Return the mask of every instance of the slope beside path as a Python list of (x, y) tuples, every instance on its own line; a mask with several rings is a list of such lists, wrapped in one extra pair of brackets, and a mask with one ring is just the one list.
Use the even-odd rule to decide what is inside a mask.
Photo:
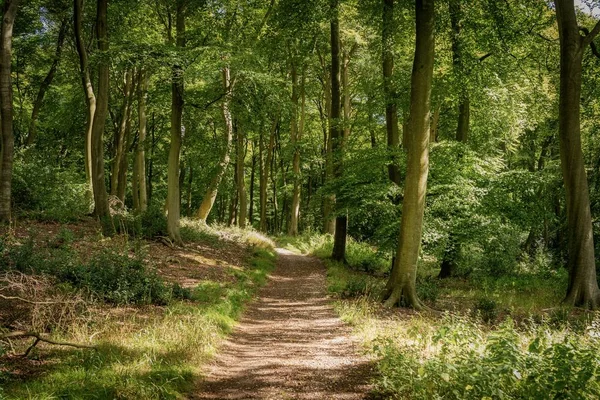
[(355, 400), (368, 398), (369, 381), (372, 374), (370, 362), (361, 355), (351, 337), (350, 330), (336, 315), (327, 296), (325, 268), (318, 259), (294, 254), (286, 250), (278, 249), (279, 256), (276, 270), (271, 275), (268, 284), (260, 291), (258, 299), (249, 305), (239, 325), (221, 348), (219, 355), (208, 370), (207, 377), (191, 398), (196, 399), (288, 399)]

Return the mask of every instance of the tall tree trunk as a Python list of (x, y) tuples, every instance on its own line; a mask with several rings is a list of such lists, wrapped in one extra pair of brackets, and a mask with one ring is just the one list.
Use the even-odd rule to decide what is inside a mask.
[(239, 123), (235, 124), (236, 129), (237, 147), (236, 165), (237, 177), (238, 209), (238, 226), (242, 229), (246, 227), (247, 217), (247, 197), (245, 183), (245, 174), (244, 170), (245, 158), (245, 152), (246, 148), (245, 143), (245, 136), (242, 128)]
[(573, 0), (556, 0), (555, 3), (559, 29), (561, 59), (560, 64), (559, 136), (561, 165), (566, 195), (569, 283), (564, 303), (594, 309), (600, 307), (600, 290), (597, 284), (592, 223), (588, 186), (581, 144), (580, 129), (580, 106), (582, 75), (582, 58), (585, 49), (600, 31), (600, 21), (592, 32), (585, 37), (580, 36)]
[(387, 292), (385, 298), (385, 305), (389, 307), (401, 303), (418, 309), (423, 307), (416, 294), (416, 272), (421, 239), (429, 163), (430, 100), (433, 73), (434, 51), (434, 0), (416, 0), (416, 44), (411, 83), (411, 92), (410, 113), (408, 127), (410, 135), (407, 165), (407, 174), (402, 209), (402, 216), (397, 253), (392, 273), (387, 284)]
[[(332, 93), (331, 82), (331, 66), (326, 66), (323, 61), (323, 67), (326, 72), (324, 82), (324, 104), (326, 125), (324, 129), (324, 142), (325, 174), (324, 184), (332, 180), (333, 178), (333, 166), (332, 143), (330, 132), (328, 133), (331, 127), (331, 97)], [(335, 219), (334, 215), (335, 195), (325, 195), (323, 202), (323, 232), (333, 235), (335, 232)]]
[(90, 75), (88, 56), (82, 33), (83, 5), (83, 0), (74, 0), (74, 30), (76, 46), (79, 57), (81, 80), (86, 102), (87, 110), (86, 122), (85, 143), (84, 149), (85, 153), (84, 161), (86, 177), (90, 194), (90, 198), (93, 198), (93, 191), (94, 189), (92, 175), (93, 156), (92, 155), (92, 133), (94, 117), (96, 110), (96, 100)]
[[(167, 228), (170, 239), (179, 245), (183, 244), (180, 234), (180, 189), (179, 185), (180, 155), (182, 135), (183, 93), (184, 88), (183, 75), (183, 68), (179, 65), (173, 65), (171, 92), (172, 96), (171, 111), (171, 124), (170, 133), (171, 139), (168, 163), (168, 190), (167, 199), (168, 211)], [(176, 44), (179, 49), (185, 47), (185, 29), (184, 0), (178, 0), (176, 14)]]
[[(299, 108), (300, 108), (299, 99), (300, 91), (304, 90), (300, 86), (298, 79), (298, 73), (296, 65), (292, 62), (292, 69), (291, 73), (292, 81), (292, 107), (291, 130), (291, 142), (294, 150), (292, 163), (293, 171), (293, 178), (294, 184), (292, 200), (290, 223), (288, 229), (288, 234), (295, 237), (298, 233), (298, 222), (300, 210), (301, 181), (300, 170), (300, 148), (299, 143), (302, 133), (301, 131), (303, 122), (299, 122)], [(302, 94), (302, 102), (304, 103), (304, 94)], [(300, 119), (303, 120), (305, 116), (301, 115)], [(302, 114), (303, 112), (304, 104), (302, 106)], [(304, 76), (302, 80), (304, 83)]]
[(254, 143), (252, 149), (252, 157), (251, 170), (249, 194), (249, 203), (248, 220), (251, 227), (253, 226), (254, 218), (254, 200), (255, 176), (257, 157), (255, 153), (256, 143)]
[(145, 151), (147, 131), (147, 121), (146, 108), (148, 85), (148, 75), (142, 68), (138, 72), (138, 86), (137, 90), (138, 110), (138, 139), (135, 151), (134, 166), (134, 191), (133, 195), (134, 201), (134, 205), (137, 204), (134, 208), (137, 212), (142, 212), (146, 211), (148, 201), (147, 197), (146, 180), (145, 155)]
[[(332, 143), (333, 167), (334, 178), (338, 179), (342, 177), (343, 169), (343, 133), (340, 127), (340, 52), (338, 0), (331, 0), (331, 5), (332, 17), (330, 25), (331, 31), (331, 51), (332, 63), (331, 78), (332, 96), (330, 136)], [(334, 245), (332, 253), (332, 258), (337, 261), (345, 261), (346, 238), (347, 232), (347, 216), (338, 211), (335, 223)]]
[(130, 98), (125, 119), (126, 119), (125, 126), (125, 131), (123, 139), (124, 144), (121, 156), (119, 170), (119, 175), (117, 189), (117, 196), (121, 202), (125, 202), (126, 191), (127, 187), (128, 156), (128, 154), (132, 144), (131, 129), (131, 121), (132, 107), (133, 91), (128, 98)]
[(439, 106), (435, 107), (433, 116), (431, 121), (430, 134), (430, 144), (437, 142), (438, 136), (438, 132), (439, 124), (441, 109), (441, 105), (437, 105)]
[(132, 89), (132, 78), (133, 72), (130, 70), (126, 70), (124, 78), (124, 84), (122, 104), (120, 112), (120, 119), (118, 123), (118, 127), (115, 132), (114, 149), (114, 156), (111, 170), (110, 189), (111, 196), (117, 196), (120, 176), (120, 170), (122, 163), (122, 159), (126, 152), (125, 148), (126, 146), (126, 129), (128, 121), (128, 117), (130, 106), (130, 101)]
[(26, 142), (26, 146), (31, 146), (35, 141), (37, 130), (36, 124), (39, 112), (42, 106), (45, 94), (51, 85), (57, 70), (60, 60), (68, 26), (68, 19), (64, 18), (61, 23), (57, 41), (54, 59), (50, 69), (43, 81), (40, 87), (34, 104), (28, 129), (28, 134)]
[(223, 87), (226, 93), (222, 103), (221, 108), (225, 130), (224, 130), (226, 142), (215, 176), (211, 181), (200, 206), (196, 214), (196, 218), (202, 221), (206, 221), (215, 201), (218, 191), (219, 186), (230, 162), (230, 156), (233, 143), (233, 127), (232, 118), (229, 106), (232, 94), (232, 85), (229, 66), (225, 66), (222, 70)]
[(401, 185), (401, 180), (398, 162), (399, 142), (397, 107), (395, 100), (394, 90), (392, 81), (394, 65), (393, 55), (394, 43), (394, 11), (393, 13), (394, 0), (383, 0), (382, 39), (383, 86), (385, 102), (386, 124), (387, 140), (388, 150), (390, 154), (390, 161), (388, 165), (388, 175), (390, 180), (398, 185)]
[(109, 87), (110, 80), (109, 71), (108, 51), (109, 47), (107, 23), (107, 0), (97, 0), (97, 13), (96, 28), (98, 44), (98, 49), (100, 53), (98, 65), (98, 91), (97, 102), (92, 127), (92, 175), (95, 209), (95, 213), (99, 218), (104, 219), (103, 228), (107, 234), (112, 234), (112, 223), (108, 223), (107, 219), (110, 219), (110, 213), (105, 179), (104, 164), (104, 143), (103, 139), (105, 126), (108, 113)]
[(13, 121), (13, 98), (11, 72), (12, 48), (12, 43), (13, 29), (19, 3), (19, 0), (5, 0), (3, 9), (2, 20), (0, 30), (1, 34), (0, 43), (0, 122), (2, 145), (0, 157), (0, 223), (9, 223), (11, 220), (11, 201), (14, 144)]
[(462, 11), (461, 0), (450, 0), (449, 5), (449, 12), (452, 31), (451, 44), (454, 74), (458, 77), (457, 81), (460, 87), (458, 111), (458, 123), (456, 133), (456, 140), (460, 142), (466, 143), (468, 138), (470, 119), (470, 105), (469, 96), (464, 77), (466, 73), (464, 65), (462, 46), (462, 37), (461, 37), (463, 13)]
[[(264, 183), (264, 198), (260, 201), (265, 203), (261, 207), (261, 231), (267, 232), (268, 228), (267, 223), (267, 207), (268, 201), (267, 197), (268, 185), (269, 180), (271, 180), (273, 187), (273, 198), (274, 218), (276, 218), (277, 208), (276, 185), (276, 181), (274, 177), (274, 170), (273, 165), (274, 161), (275, 141), (276, 134), (278, 127), (278, 116), (273, 121), (271, 128), (265, 164)], [(275, 227), (275, 223), (272, 223), (271, 227)]]
[(265, 161), (263, 154), (265, 150), (264, 139), (264, 135), (261, 131), (260, 140), (260, 184), (260, 215), (259, 228), (261, 232), (267, 232), (267, 219), (268, 185), (270, 166), (272, 158), (273, 144), (273, 138), (277, 123), (275, 119), (270, 133), (269, 144), (267, 148), (267, 155)]

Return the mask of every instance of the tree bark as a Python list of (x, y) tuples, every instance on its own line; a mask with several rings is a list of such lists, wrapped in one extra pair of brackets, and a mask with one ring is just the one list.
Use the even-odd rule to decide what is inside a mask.
[(254, 199), (255, 177), (256, 167), (257, 155), (255, 154), (256, 144), (255, 142), (252, 147), (252, 154), (251, 173), (250, 177), (249, 198), (248, 221), (250, 226), (253, 227), (254, 217)]
[(147, 122), (146, 107), (148, 87), (148, 76), (146, 71), (141, 68), (138, 72), (138, 87), (137, 91), (138, 107), (138, 140), (135, 151), (134, 166), (134, 190), (133, 192), (134, 204), (138, 206), (133, 208), (138, 212), (146, 212), (148, 200), (147, 196), (145, 158), (145, 151), (147, 131)]
[[(332, 19), (330, 24), (331, 34), (331, 56), (332, 60), (331, 77), (331, 87), (332, 91), (331, 104), (330, 139), (332, 143), (333, 169), (334, 178), (341, 178), (343, 173), (343, 134), (340, 125), (340, 52), (338, 0), (331, 0)], [(347, 216), (338, 211), (335, 221), (334, 248), (333, 246), (332, 259), (342, 262), (345, 261), (346, 240), (347, 232)]]
[[(167, 229), (170, 239), (175, 243), (179, 245), (183, 245), (180, 233), (180, 189), (179, 185), (180, 155), (182, 135), (183, 93), (184, 88), (183, 75), (183, 67), (177, 64), (173, 66), (172, 74), (171, 95), (172, 99), (171, 104), (171, 124), (170, 133), (171, 139), (168, 162), (168, 180), (167, 207), (168, 214), (167, 223)], [(176, 46), (182, 49), (185, 45), (185, 29), (184, 0), (178, 0), (176, 14)]]
[(585, 49), (600, 29), (600, 21), (589, 36), (584, 37), (580, 36), (573, 0), (556, 0), (555, 4), (559, 30), (560, 46), (560, 89), (559, 112), (559, 133), (561, 166), (566, 195), (569, 283), (565, 303), (571, 305), (594, 309), (600, 307), (600, 291), (596, 278), (595, 257), (588, 185), (581, 144), (580, 125), (580, 106), (582, 75), (582, 58)]
[(89, 188), (90, 198), (94, 198), (93, 192), (94, 188), (92, 176), (92, 167), (93, 163), (92, 148), (92, 132), (94, 117), (96, 110), (96, 99), (90, 75), (88, 56), (82, 33), (83, 5), (83, 0), (74, 0), (74, 30), (75, 42), (79, 58), (80, 70), (82, 87), (85, 95), (87, 109), (86, 124), (84, 153), (85, 152), (84, 162), (86, 179)]
[(201, 204), (196, 214), (196, 218), (205, 222), (214, 204), (218, 191), (219, 186), (230, 162), (231, 152), (233, 144), (233, 127), (232, 118), (229, 106), (231, 101), (232, 93), (232, 84), (229, 66), (224, 66), (222, 72), (223, 86), (226, 94), (225, 95), (221, 107), (225, 130), (224, 131), (226, 144), (220, 159), (215, 176), (211, 181), (207, 191), (204, 196)]
[(126, 157), (126, 133), (128, 121), (130, 114), (132, 91), (133, 72), (130, 70), (126, 70), (124, 78), (124, 86), (122, 103), (118, 128), (115, 132), (114, 149), (115, 152), (112, 165), (110, 185), (110, 196), (118, 196), (121, 174), (121, 167), (123, 163), (123, 157)]
[[(110, 82), (108, 52), (109, 46), (107, 24), (107, 0), (97, 0), (97, 9), (96, 32), (98, 44), (97, 44), (100, 54), (98, 66), (98, 91), (97, 102), (92, 125), (92, 177), (95, 208), (95, 215), (102, 219), (110, 219), (110, 213), (105, 179), (104, 164), (104, 145), (103, 140), (105, 125), (108, 113), (109, 87)], [(104, 220), (103, 227), (106, 234), (112, 234), (112, 224)]]
[[(298, 79), (298, 73), (296, 65), (292, 62), (291, 78), (292, 76), (292, 97), (291, 142), (294, 151), (292, 164), (293, 170), (293, 180), (294, 184), (292, 200), (290, 223), (288, 229), (288, 235), (293, 236), (298, 236), (298, 223), (300, 208), (301, 185), (300, 166), (300, 151), (299, 142), (302, 135), (304, 115), (304, 104), (305, 98), (304, 93), (300, 94), (303, 89), (300, 85)], [(299, 97), (302, 96), (302, 107), (300, 103)], [(301, 80), (304, 82), (304, 75)], [(301, 111), (299, 112), (301, 106)]]
[(401, 185), (401, 178), (398, 164), (399, 140), (397, 106), (395, 102), (393, 85), (392, 81), (393, 77), (394, 62), (393, 58), (394, 40), (393, 36), (394, 28), (394, 14), (393, 10), (394, 0), (383, 0), (382, 37), (382, 56), (383, 78), (383, 86), (385, 102), (386, 128), (388, 150), (390, 154), (390, 160), (388, 166), (388, 173), (389, 179), (397, 185)]
[(457, 82), (460, 87), (459, 91), (458, 122), (456, 133), (456, 140), (465, 144), (468, 138), (470, 121), (470, 106), (469, 95), (464, 77), (466, 76), (464, 65), (461, 37), (463, 13), (462, 11), (461, 0), (450, 0), (449, 5), (449, 12), (452, 31), (451, 44), (454, 74), (458, 77)]
[(429, 162), (430, 101), (433, 71), (434, 53), (434, 0), (416, 0), (416, 46), (411, 81), (411, 91), (410, 114), (408, 124), (408, 131), (410, 135), (407, 165), (407, 173), (402, 210), (402, 216), (397, 253), (393, 269), (386, 287), (385, 305), (390, 307), (400, 303), (419, 309), (423, 307), (416, 294), (416, 274), (422, 231)]
[(2, 145), (0, 157), (0, 223), (10, 223), (11, 219), (11, 205), (12, 179), (14, 144), (13, 121), (13, 98), (11, 72), (12, 48), (12, 43), (13, 29), (19, 3), (19, 0), (5, 0), (4, 5), (0, 30), (1, 34), (0, 43), (0, 122)]
[(54, 59), (48, 73), (42, 82), (35, 100), (28, 129), (28, 134), (26, 142), (26, 146), (30, 146), (34, 143), (37, 133), (36, 124), (39, 112), (42, 106), (44, 97), (54, 78), (61, 58), (62, 50), (66, 36), (68, 24), (68, 19), (66, 18), (62, 20), (58, 36)]
[(245, 158), (245, 148), (246, 150), (244, 132), (238, 122), (235, 126), (237, 142), (237, 155), (236, 160), (237, 182), (238, 202), (239, 206), (238, 213), (238, 226), (243, 229), (246, 227), (247, 217), (247, 196), (245, 184), (245, 174), (244, 170)]

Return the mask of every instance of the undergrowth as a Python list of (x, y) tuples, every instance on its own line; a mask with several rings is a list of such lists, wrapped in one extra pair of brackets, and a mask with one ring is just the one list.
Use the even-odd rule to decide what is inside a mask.
[[(223, 336), (231, 331), (245, 304), (266, 281), (267, 274), (274, 268), (276, 256), (272, 247), (257, 247), (253, 241), (239, 238), (241, 244), (249, 244), (250, 250), (246, 266), (227, 266), (233, 279), (223, 281), (207, 280), (188, 290), (183, 300), (173, 300), (164, 306), (109, 307), (99, 302), (93, 311), (64, 330), (52, 332), (52, 337), (59, 340), (98, 344), (97, 350), (82, 350), (44, 346), (37, 346), (30, 356), (31, 361), (21, 359), (22, 367), (14, 371), (0, 366), (0, 386), (4, 391), (0, 395), (8, 399), (55, 399), (59, 398), (128, 399), (134, 398), (149, 399), (181, 398), (192, 389), (201, 372), (201, 368), (214, 353)], [(18, 371), (36, 364), (46, 365), (43, 374), (20, 375)], [(113, 262), (110, 254), (107, 259), (96, 258), (96, 262)], [(0, 355), (9, 349), (0, 345)], [(109, 270), (105, 274), (119, 274), (119, 271)], [(199, 237), (203, 233), (193, 233)]]
[(375, 391), (385, 399), (495, 399), (550, 398), (595, 399), (600, 397), (600, 317), (563, 308), (552, 308), (559, 303), (566, 286), (566, 272), (561, 270), (517, 273), (500, 277), (479, 274), (466, 278), (437, 279), (438, 264), (424, 256), (420, 261), (417, 285), (418, 296), (433, 308), (449, 310), (440, 318), (435, 315), (422, 315), (409, 311), (400, 313), (384, 310), (379, 302), (391, 262), (368, 245), (348, 241), (346, 265), (329, 260), (333, 243), (330, 236), (279, 238), (280, 244), (292, 250), (316, 255), (324, 259), (327, 266), (329, 291), (338, 297), (336, 308), (341, 318), (353, 326), (366, 351), (376, 362)]

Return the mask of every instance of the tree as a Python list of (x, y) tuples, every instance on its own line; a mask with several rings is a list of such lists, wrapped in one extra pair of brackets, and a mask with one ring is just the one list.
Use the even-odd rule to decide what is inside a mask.
[(232, 94), (232, 80), (229, 66), (224, 66), (222, 69), (223, 88), (225, 93), (221, 106), (221, 111), (224, 123), (225, 145), (218, 165), (216, 174), (211, 181), (203, 198), (200, 206), (195, 217), (205, 222), (213, 206), (217, 196), (219, 186), (228, 167), (230, 161), (230, 157), (233, 141), (233, 123), (230, 109), (230, 105)]
[(37, 130), (36, 124), (39, 113), (42, 106), (44, 97), (47, 91), (54, 79), (62, 54), (62, 50), (65, 40), (68, 28), (68, 18), (63, 18), (61, 24), (58, 35), (57, 43), (53, 62), (39, 89), (36, 99), (34, 103), (30, 121), (26, 143), (29, 146), (33, 144), (35, 140)]
[[(183, 94), (184, 87), (183, 78), (183, 67), (178, 63), (173, 66), (172, 71), (171, 96), (171, 120), (170, 135), (171, 139), (168, 162), (168, 175), (167, 212), (168, 212), (167, 227), (169, 236), (176, 244), (181, 245), (183, 244), (180, 234), (180, 190), (179, 185), (180, 155), (182, 136)], [(186, 7), (185, 0), (177, 0), (176, 11), (176, 45), (179, 49), (185, 47), (185, 11)]]
[(411, 82), (411, 92), (410, 111), (408, 123), (408, 132), (410, 136), (408, 151), (407, 172), (404, 195), (402, 206), (402, 216), (397, 253), (393, 269), (386, 286), (385, 305), (390, 307), (400, 303), (419, 309), (423, 307), (416, 293), (416, 272), (421, 240), (429, 164), (429, 148), (430, 102), (433, 72), (434, 54), (434, 0), (416, 0), (416, 43)]
[(1, 35), (0, 40), (0, 116), (2, 148), (0, 163), (0, 223), (8, 223), (11, 219), (11, 203), (13, 159), (14, 145), (13, 122), (13, 97), (11, 71), (12, 53), (12, 41), (13, 29), (19, 3), (19, 0), (5, 0), (3, 5), (1, 26), (0, 31)]
[[(103, 139), (106, 120), (108, 113), (109, 89), (110, 79), (109, 64), (107, 53), (109, 49), (107, 19), (107, 0), (97, 0), (96, 34), (98, 51), (102, 54), (97, 68), (98, 78), (98, 95), (96, 101), (96, 107), (93, 119), (91, 135), (91, 144), (92, 166), (91, 174), (93, 187), (95, 210), (95, 215), (101, 219), (110, 219), (110, 212), (106, 187), (104, 163), (104, 143)], [(103, 225), (106, 233), (110, 233), (113, 225), (105, 222)]]
[(83, 5), (83, 0), (74, 0), (74, 31), (76, 47), (79, 57), (80, 70), (82, 87), (84, 92), (87, 109), (85, 139), (85, 154), (84, 159), (86, 178), (90, 191), (93, 197), (93, 190), (94, 186), (92, 176), (92, 167), (93, 163), (92, 148), (92, 133), (94, 117), (97, 103), (90, 75), (88, 56), (86, 46), (82, 35)]
[(146, 212), (148, 200), (146, 182), (145, 151), (147, 131), (147, 119), (146, 110), (147, 96), (149, 81), (148, 73), (141, 67), (138, 71), (138, 85), (137, 89), (138, 111), (138, 140), (136, 144), (135, 152), (133, 178), (133, 199), (134, 209), (139, 212)]
[(394, 43), (394, 0), (383, 0), (382, 37), (382, 58), (383, 80), (383, 86), (385, 102), (385, 110), (387, 139), (387, 143), (391, 156), (390, 162), (388, 165), (388, 175), (390, 180), (397, 185), (401, 185), (401, 180), (399, 168), (395, 154), (399, 149), (399, 139), (398, 126), (397, 105), (396, 105), (392, 80), (394, 65), (393, 55)]
[(573, 0), (556, 0), (555, 4), (559, 30), (560, 46), (560, 89), (559, 112), (559, 133), (561, 166), (566, 195), (569, 283), (565, 303), (592, 309), (600, 308), (600, 291), (596, 278), (596, 273), (592, 221), (587, 178), (581, 144), (580, 121), (580, 105), (582, 78), (582, 60), (585, 49), (592, 44), (594, 39), (600, 32), (600, 22), (585, 36), (581, 36)]
[[(339, 19), (338, 0), (331, 0), (331, 15), (330, 30), (331, 34), (330, 39), (332, 64), (331, 71), (331, 110), (330, 139), (332, 143), (334, 178), (341, 178), (343, 171), (343, 134), (340, 125), (341, 98), (340, 97), (340, 46)], [(332, 258), (337, 261), (345, 261), (346, 240), (347, 232), (347, 214), (340, 214), (339, 209), (336, 218), (334, 240), (334, 245), (332, 253)]]

